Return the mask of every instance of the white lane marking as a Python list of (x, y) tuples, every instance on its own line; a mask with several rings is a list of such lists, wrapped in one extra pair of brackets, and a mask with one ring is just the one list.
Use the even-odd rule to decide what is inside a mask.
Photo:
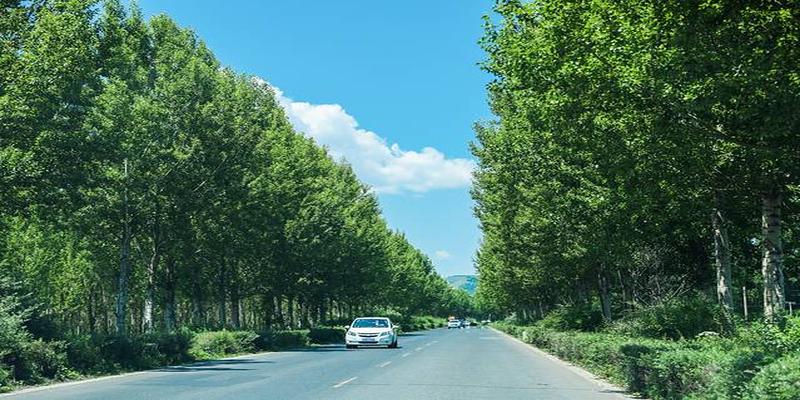
[(357, 379), (357, 377), (353, 377), (349, 379), (348, 379), (337, 384), (332, 387), (334, 388), (339, 388)]
[(416, 351), (420, 351), (424, 348), (421, 347), (419, 347), (414, 350)]
[(431, 346), (431, 343), (427, 343), (426, 345), (425, 343), (425, 347), (427, 347)]
[(437, 341), (439, 340), (435, 340), (431, 343), (435, 343), (434, 344), (439, 342)]
[(412, 354), (410, 353), (406, 353), (401, 356), (402, 358), (407, 357)]
[(379, 365), (380, 368), (382, 368), (387, 366), (392, 363), (390, 362), (392, 361), (388, 361), (386, 362), (385, 362)]

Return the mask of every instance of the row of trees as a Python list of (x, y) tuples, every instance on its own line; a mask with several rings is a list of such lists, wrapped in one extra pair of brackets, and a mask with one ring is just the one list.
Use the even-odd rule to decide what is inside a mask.
[(429, 259), (384, 223), (374, 194), (358, 180), (349, 166), (332, 160), (325, 150), (292, 129), (268, 84), (222, 67), (202, 41), (164, 15), (145, 21), (135, 4), (127, 11), (118, 0), (109, 0), (101, 7), (89, 0), (4, 1), (0, 21), (0, 275), (13, 282), (21, 301), (34, 309), (29, 324), (34, 330), (78, 333), (99, 332), (132, 333), (173, 330), (178, 326), (252, 328), (307, 326), (324, 321), (352, 316), (354, 312), (386, 308), (406, 314), (423, 313), (446, 314), (458, 296), (434, 270)]
[(556, 304), (581, 304), (597, 298), (607, 319), (622, 308), (646, 305), (693, 291), (715, 291), (720, 304), (730, 313), (742, 306), (738, 287), (760, 288), (764, 316), (769, 320), (784, 311), (788, 295), (798, 288), (797, 248), (800, 163), (800, 10), (794, 2), (602, 0), (544, 0), (529, 2), (499, 1), (495, 10), (503, 18), (497, 25), (488, 20), (482, 44), (488, 55), (484, 68), (497, 77), (489, 86), (490, 104), (499, 121), (478, 125), (474, 153), (480, 161), (473, 195), (485, 237), (476, 260), (481, 277), (478, 297), (485, 307), (532, 316)]

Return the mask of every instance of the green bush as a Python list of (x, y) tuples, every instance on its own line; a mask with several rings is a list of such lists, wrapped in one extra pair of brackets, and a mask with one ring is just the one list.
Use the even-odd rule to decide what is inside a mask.
[(0, 363), (0, 393), (4, 393), (13, 390), (12, 381), (12, 375), (9, 367), (4, 365)]
[(712, 350), (678, 349), (659, 353), (650, 359), (651, 371), (647, 384), (647, 394), (654, 399), (685, 399), (691, 394), (705, 392), (710, 387), (714, 376), (718, 374), (721, 368), (720, 364), (725, 355)]
[(105, 371), (114, 372), (111, 366), (115, 363), (107, 359), (103, 351), (103, 346), (104, 340), (102, 336), (96, 335), (79, 335), (68, 338), (68, 344), (66, 349), (69, 365), (73, 368), (81, 372), (91, 374)]
[(596, 305), (584, 305), (580, 306), (566, 306), (560, 307), (550, 312), (541, 320), (536, 324), (549, 329), (560, 330), (568, 330), (595, 331), (603, 325), (603, 318), (602, 313)]
[(710, 384), (696, 396), (696, 398), (721, 400), (726, 399), (742, 399), (745, 395), (745, 388), (762, 366), (766, 364), (767, 359), (763, 353), (747, 348), (742, 349), (735, 349), (725, 354), (723, 359), (719, 360), (719, 370), (711, 376)]
[(57, 341), (48, 342), (38, 339), (26, 344), (18, 355), (13, 369), (16, 380), (23, 381), (27, 383), (41, 383), (51, 379), (63, 379), (73, 375), (68, 366), (68, 361), (66, 353), (66, 343)]
[(697, 295), (667, 301), (657, 305), (632, 311), (616, 321), (609, 327), (609, 331), (626, 336), (641, 336), (645, 337), (675, 339), (692, 338), (705, 331), (722, 332), (724, 323), (720, 309), (714, 301), (703, 295)]
[(310, 342), (309, 335), (309, 330), (282, 330), (278, 331), (269, 331), (261, 333), (261, 338), (258, 342), (258, 348), (265, 350), (275, 350), (307, 346)]
[(343, 343), (346, 332), (346, 329), (342, 327), (318, 327), (310, 329), (308, 336), (311, 343), (320, 344)]
[(157, 344), (157, 348), (160, 355), (162, 364), (173, 364), (191, 361), (192, 357), (190, 351), (195, 335), (192, 331), (186, 328), (183, 328), (174, 333), (168, 334), (160, 334), (148, 337)]
[(793, 400), (800, 399), (800, 353), (793, 353), (782, 358), (764, 367), (750, 382), (747, 386), (747, 399), (757, 400), (758, 399)]
[(250, 331), (230, 331), (225, 330), (221, 331), (202, 332), (195, 335), (188, 353), (196, 359), (206, 359), (226, 356), (227, 355), (251, 352), (255, 350), (259, 335)]

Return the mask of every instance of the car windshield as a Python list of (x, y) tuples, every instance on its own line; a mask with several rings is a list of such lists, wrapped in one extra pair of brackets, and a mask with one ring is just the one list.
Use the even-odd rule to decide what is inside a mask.
[(355, 328), (388, 328), (389, 324), (388, 320), (375, 318), (376, 319), (358, 319), (353, 322), (352, 327)]

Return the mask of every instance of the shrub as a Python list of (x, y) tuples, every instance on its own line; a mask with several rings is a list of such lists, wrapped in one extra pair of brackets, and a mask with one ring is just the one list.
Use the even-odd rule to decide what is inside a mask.
[(13, 390), (12, 381), (12, 376), (11, 372), (8, 367), (0, 363), (0, 393), (4, 393)]
[(698, 398), (709, 399), (740, 399), (744, 397), (746, 385), (750, 382), (761, 367), (767, 362), (764, 354), (746, 347), (745, 349), (735, 349), (726, 354), (724, 358), (720, 360), (719, 371), (711, 377), (711, 381), (707, 388), (698, 395)]
[(566, 306), (560, 307), (550, 312), (541, 320), (537, 324), (546, 328), (557, 330), (569, 330), (592, 331), (596, 330), (603, 325), (603, 319), (602, 312), (594, 305), (582, 305), (580, 306)]
[(50, 379), (63, 379), (72, 375), (68, 367), (68, 361), (66, 353), (66, 343), (57, 341), (47, 342), (40, 339), (29, 342), (25, 345), (16, 360), (13, 371), (16, 379), (28, 383), (40, 383)]
[(621, 381), (629, 391), (639, 393), (646, 393), (653, 374), (653, 360), (661, 353), (679, 349), (680, 345), (673, 343), (658, 340), (642, 338), (628, 339), (620, 346), (619, 350), (622, 355), (621, 364)]
[(308, 336), (311, 343), (320, 344), (340, 343), (344, 341), (346, 330), (342, 327), (318, 327), (310, 329)]
[(692, 338), (702, 332), (708, 331), (721, 332), (723, 327), (722, 314), (715, 302), (703, 295), (698, 295), (667, 301), (657, 305), (632, 311), (619, 320), (615, 322), (609, 327), (609, 331), (623, 335), (675, 339)]
[(227, 355), (250, 352), (256, 350), (256, 342), (260, 335), (250, 331), (230, 331), (225, 330), (221, 331), (202, 332), (195, 335), (188, 353), (197, 359), (204, 359), (220, 357)]
[(73, 368), (84, 373), (94, 373), (106, 371), (113, 372), (111, 365), (103, 353), (102, 348), (104, 340), (101, 336), (83, 335), (79, 335), (68, 338), (66, 350), (69, 365)]
[(764, 367), (752, 380), (747, 386), (747, 399), (768, 399), (781, 400), (800, 399), (800, 353), (794, 353), (780, 359), (775, 362)]
[(293, 330), (287, 331), (283, 330), (281, 331), (269, 331), (261, 333), (261, 338), (258, 342), (258, 348), (265, 350), (274, 350), (307, 346), (310, 342), (308, 330)]
[(721, 371), (720, 362), (724, 355), (712, 350), (677, 349), (659, 353), (651, 358), (652, 368), (647, 384), (647, 394), (654, 399), (683, 399), (694, 393), (706, 391), (711, 384), (712, 378)]
[(176, 332), (169, 334), (161, 334), (149, 337), (151, 340), (156, 341), (162, 364), (172, 364), (190, 361), (192, 358), (190, 351), (195, 334), (190, 330), (186, 328), (182, 328)]

